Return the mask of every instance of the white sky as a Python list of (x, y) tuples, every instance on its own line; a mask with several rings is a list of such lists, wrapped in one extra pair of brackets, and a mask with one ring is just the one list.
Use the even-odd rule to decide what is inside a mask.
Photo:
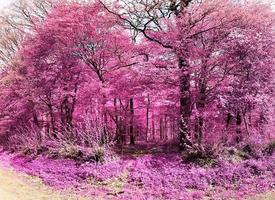
[(12, 0), (0, 0), (0, 9), (7, 7), (11, 2), (12, 4)]
[[(0, 0), (0, 10), (6, 7), (10, 4), (11, 4), (13, 0)], [(275, 0), (267, 0), (267, 1), (272, 2), (272, 4), (275, 11)], [(266, 1), (266, 0), (260, 0), (264, 2)], [(29, 0), (25, 0), (27, 1)]]

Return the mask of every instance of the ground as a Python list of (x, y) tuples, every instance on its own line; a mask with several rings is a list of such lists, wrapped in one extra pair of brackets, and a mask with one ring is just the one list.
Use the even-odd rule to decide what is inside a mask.
[(249, 160), (236, 163), (224, 163), (219, 166), (211, 168), (205, 168), (194, 166), (180, 162), (180, 159), (177, 154), (137, 155), (127, 156), (122, 159), (117, 160), (101, 165), (96, 165), (92, 163), (79, 164), (71, 160), (54, 160), (43, 157), (32, 158), (4, 153), (0, 154), (0, 200), (58, 200), (117, 199), (138, 200), (145, 199), (160, 200), (165, 199), (174, 200), (178, 199), (187, 200), (195, 199), (210, 200), (210, 199), (235, 200), (245, 199), (252, 200), (271, 200), (275, 199), (274, 183), (274, 157), (269, 157), (257, 160)]
[[(0, 170), (0, 199), (11, 200), (69, 200), (85, 200), (89, 198), (86, 198), (70, 194), (66, 194), (63, 192), (53, 191), (53, 189), (48, 187), (43, 184), (39, 178), (35, 178), (22, 173), (20, 174), (15, 172), (14, 170), (1, 167)], [(273, 200), (275, 197), (275, 191), (271, 191), (266, 193), (258, 195), (250, 200)]]
[(32, 177), (27, 175), (23, 173), (16, 172), (12, 169), (1, 167), (0, 170), (0, 199), (3, 200), (81, 200), (86, 198), (78, 196), (72, 194), (63, 192), (55, 191), (51, 188), (43, 184), (39, 178)]
[(257, 196), (250, 199), (251, 200), (274, 200), (275, 198), (275, 191), (271, 191), (263, 194), (255, 195)]

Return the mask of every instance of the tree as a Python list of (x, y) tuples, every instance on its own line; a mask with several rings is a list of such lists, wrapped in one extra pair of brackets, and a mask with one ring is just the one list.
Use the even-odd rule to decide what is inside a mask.
[[(204, 145), (222, 141), (239, 142), (242, 138), (258, 132), (265, 134), (268, 123), (268, 114), (266, 106), (272, 97), (273, 88), (272, 84), (274, 57), (274, 13), (267, 6), (254, 3), (243, 5), (227, 0), (195, 1), (170, 1), (123, 1), (110, 4), (99, 2), (89, 2), (83, 3), (66, 1), (57, 3), (43, 14), (41, 18), (37, 19), (37, 13), (27, 15), (28, 26), (16, 48), (10, 51), (14, 61), (11, 68), (7, 68), (1, 75), (1, 90), (3, 94), (0, 101), (3, 121), (8, 118), (13, 124), (34, 126), (51, 139), (74, 140), (80, 123), (85, 121), (84, 116), (92, 116), (91, 120), (100, 121), (103, 125), (102, 142), (109, 131), (118, 144), (133, 144), (145, 141), (163, 142), (174, 137), (174, 131), (178, 128), (179, 140), (182, 149), (193, 148), (203, 151)], [(13, 33), (17, 35), (17, 29), (9, 29), (10, 37), (4, 37), (13, 44)]]
[[(191, 115), (195, 104), (200, 111), (205, 108), (206, 95), (215, 88), (215, 85), (211, 90), (206, 79), (210, 78), (214, 85), (215, 79), (217, 84), (226, 78), (230, 78), (231, 67), (239, 65), (237, 60), (231, 60), (231, 51), (225, 52), (222, 45), (229, 45), (232, 49), (241, 38), (236, 38), (232, 40), (234, 34), (243, 34), (237, 31), (245, 32), (248, 31), (254, 26), (253, 22), (254, 18), (250, 13), (255, 13), (255, 9), (260, 13), (257, 17), (262, 18), (268, 22), (272, 19), (271, 11), (260, 5), (255, 4), (247, 5), (239, 5), (227, 0), (212, 1), (193, 2), (189, 1), (156, 1), (152, 2), (144, 1), (122, 1), (114, 5), (120, 9), (112, 9), (108, 3), (102, 3), (107, 11), (123, 20), (128, 28), (132, 31), (134, 39), (138, 39), (138, 33), (141, 33), (143, 37), (149, 41), (157, 44), (162, 48), (169, 49), (174, 52), (180, 74), (179, 78), (180, 114), (181, 118), (180, 123), (179, 140), (182, 148), (193, 145), (190, 140), (191, 134)], [(196, 138), (200, 141), (203, 122), (202, 116), (197, 117), (197, 131)], [(199, 80), (194, 80), (194, 76), (197, 72), (194, 63), (196, 62), (204, 63), (205, 67), (201, 67), (199, 74)], [(198, 84), (199, 97), (193, 97), (194, 94), (192, 85), (194, 81)], [(262, 25), (263, 31), (267, 26), (271, 37), (273, 34), (270, 28), (274, 25), (270, 23)], [(208, 65), (209, 56), (217, 59), (217, 63)], [(208, 66), (212, 72), (214, 76), (208, 78)], [(217, 73), (216, 64), (220, 65)], [(225, 59), (229, 59), (228, 61), (224, 63)], [(194, 103), (194, 99), (199, 102)], [(215, 54), (219, 57), (215, 58)]]

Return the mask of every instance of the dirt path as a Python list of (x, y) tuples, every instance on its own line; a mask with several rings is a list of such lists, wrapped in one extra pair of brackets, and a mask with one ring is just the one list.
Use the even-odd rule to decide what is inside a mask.
[(75, 195), (62, 194), (56, 191), (54, 191), (48, 187), (43, 184), (40, 179), (31, 177), (26, 175), (17, 173), (14, 171), (6, 168), (0, 167), (0, 199), (3, 200), (84, 200), (84, 198), (75, 196)]
[(256, 196), (248, 200), (275, 200), (275, 190), (262, 194), (256, 195)]

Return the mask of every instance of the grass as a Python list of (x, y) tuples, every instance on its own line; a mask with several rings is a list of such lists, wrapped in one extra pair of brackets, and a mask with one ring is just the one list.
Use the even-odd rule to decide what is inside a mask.
[(67, 194), (55, 191), (52, 189), (44, 185), (40, 179), (23, 174), (19, 174), (19, 173), (9, 169), (0, 168), (0, 199), (11, 200), (67, 200), (86, 200), (86, 198), (77, 196), (72, 194)]

